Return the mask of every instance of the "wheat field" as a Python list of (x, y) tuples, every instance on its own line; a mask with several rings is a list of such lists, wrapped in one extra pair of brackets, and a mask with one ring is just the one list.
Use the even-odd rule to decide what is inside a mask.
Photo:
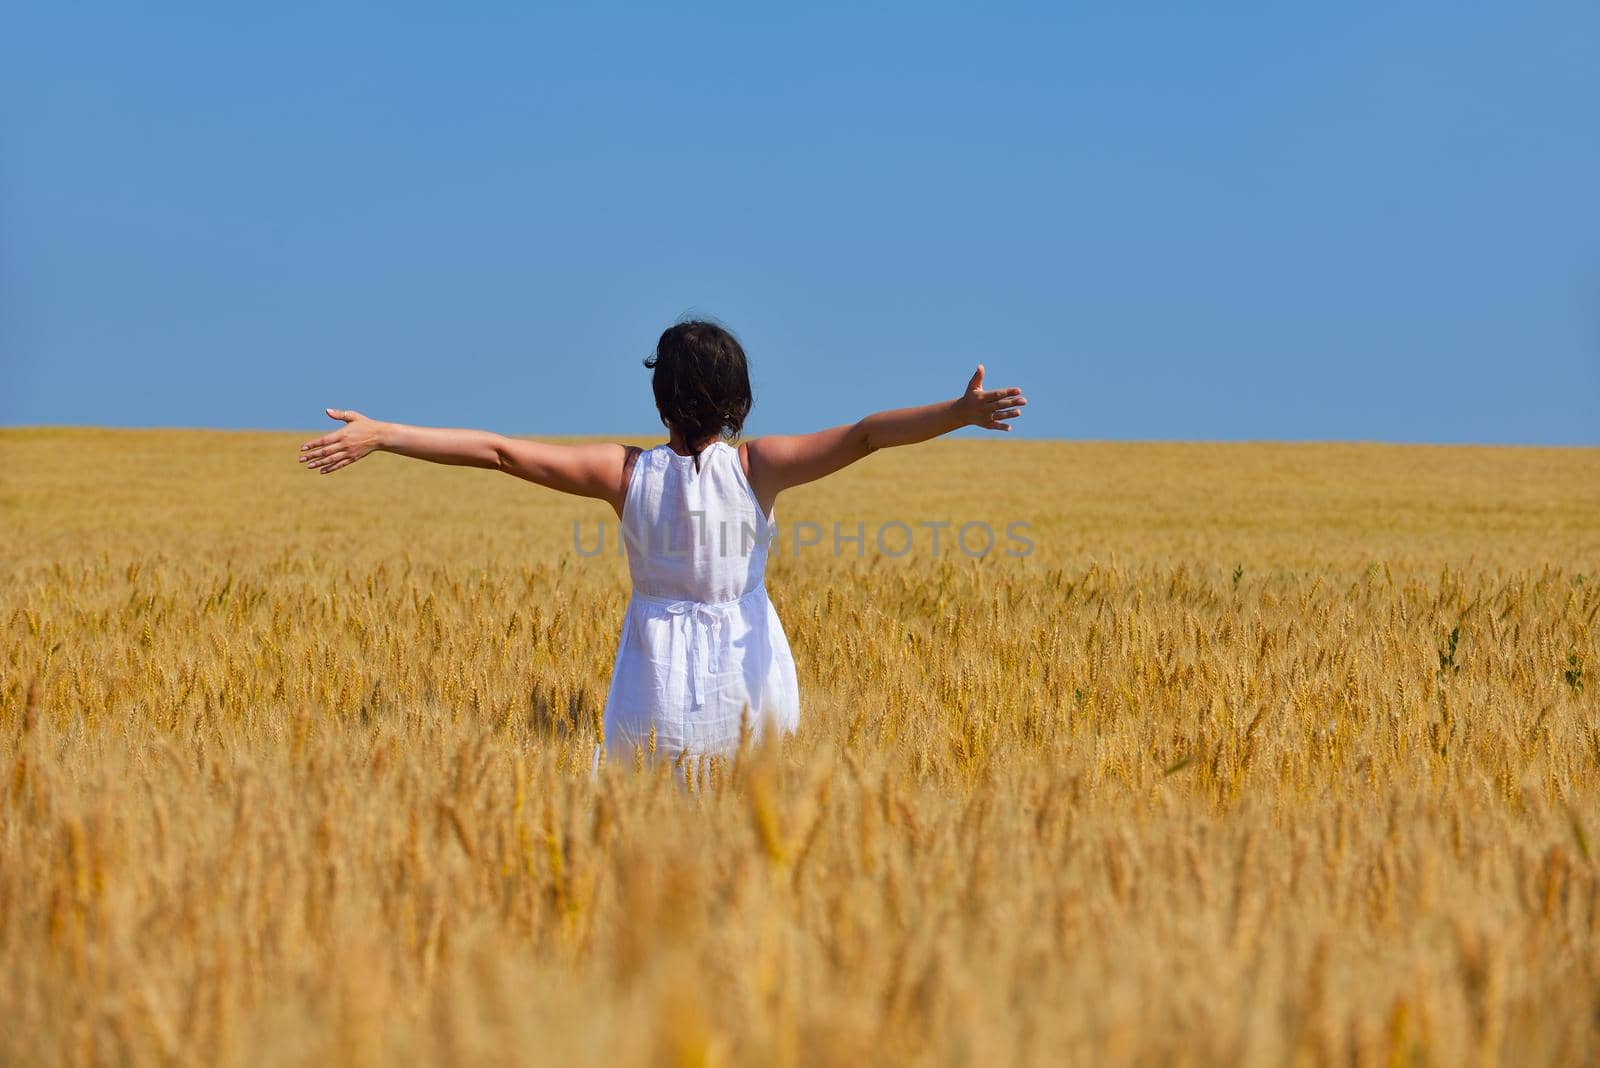
[(0, 1062), (8, 1064), (870, 1064), (1455, 1065), (1596, 1063), (1600, 1037), (1600, 450), (954, 441), (887, 453), (779, 501), (779, 521), (1029, 524), (1030, 555), (906, 554), (779, 553), (768, 582), (800, 664), (801, 733), (706, 766), (589, 768), (627, 586), (623, 561), (574, 551), (575, 519), (589, 542), (607, 510), (494, 475), (377, 457), (327, 478), (297, 468), (298, 434), (7, 429), (0, 438)]

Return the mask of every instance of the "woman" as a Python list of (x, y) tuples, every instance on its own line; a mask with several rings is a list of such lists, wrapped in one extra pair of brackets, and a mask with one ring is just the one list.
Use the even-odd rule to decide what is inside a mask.
[(439, 463), (498, 469), (554, 490), (607, 501), (620, 518), (634, 587), (623, 622), (603, 724), (606, 751), (626, 758), (638, 747), (670, 759), (724, 754), (737, 747), (745, 721), (757, 735), (768, 725), (791, 732), (798, 722), (799, 696), (791, 650), (763, 583), (775, 501), (784, 490), (825, 477), (881, 448), (916, 444), (969, 425), (1005, 432), (1027, 402), (1018, 388), (984, 390), (982, 364), (955, 400), (875, 413), (853, 424), (800, 435), (770, 435), (733, 446), (753, 405), (746, 356), (736, 337), (715, 322), (689, 321), (668, 327), (645, 362), (668, 441), (649, 450), (618, 444), (554, 444), (515, 439), (484, 431), (419, 427), (374, 421), (354, 411), (326, 409), (344, 427), (302, 445), (299, 459), (312, 471), (330, 474), (378, 450)]

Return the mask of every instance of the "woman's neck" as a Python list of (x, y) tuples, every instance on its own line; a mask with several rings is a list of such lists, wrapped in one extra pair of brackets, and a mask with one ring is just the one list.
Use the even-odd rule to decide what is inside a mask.
[(673, 429), (669, 437), (668, 445), (677, 454), (683, 456), (697, 456), (718, 439), (718, 435), (711, 435), (699, 442), (697, 447), (690, 448), (679, 431)]

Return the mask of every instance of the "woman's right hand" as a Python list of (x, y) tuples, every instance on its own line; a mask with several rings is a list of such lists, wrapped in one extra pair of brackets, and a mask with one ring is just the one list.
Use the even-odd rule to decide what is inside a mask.
[(383, 424), (352, 410), (339, 410), (328, 408), (326, 412), (329, 417), (343, 421), (345, 425), (329, 434), (310, 440), (301, 446), (300, 461), (310, 470), (327, 474), (355, 462), (381, 447)]
[(1011, 428), (1007, 421), (1018, 418), (1027, 402), (1018, 386), (995, 390), (984, 390), (983, 383), (985, 370), (983, 365), (979, 364), (965, 391), (956, 403), (964, 425), (977, 426), (987, 429), (1009, 432)]

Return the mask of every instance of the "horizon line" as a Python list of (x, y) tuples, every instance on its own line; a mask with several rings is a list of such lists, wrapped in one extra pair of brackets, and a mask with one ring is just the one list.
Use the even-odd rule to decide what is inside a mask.
[[(998, 442), (1008, 441), (1034, 444), (1203, 445), (1337, 445), (1427, 448), (1486, 448), (1600, 450), (1600, 439), (1588, 442), (1566, 441), (1406, 440), (1367, 438), (1199, 438), (1185, 437), (1163, 438), (1074, 438), (1000, 434), (980, 438), (966, 437), (954, 440)], [(184, 425), (31, 424), (0, 423), (0, 435), (18, 432), (59, 432), (90, 431), (119, 433), (318, 434), (320, 429), (312, 427), (227, 427)], [(548, 434), (496, 431), (510, 437), (531, 438), (553, 441), (608, 441), (631, 442), (656, 438), (656, 434)], [(734, 440), (748, 440), (766, 435), (754, 434)]]

